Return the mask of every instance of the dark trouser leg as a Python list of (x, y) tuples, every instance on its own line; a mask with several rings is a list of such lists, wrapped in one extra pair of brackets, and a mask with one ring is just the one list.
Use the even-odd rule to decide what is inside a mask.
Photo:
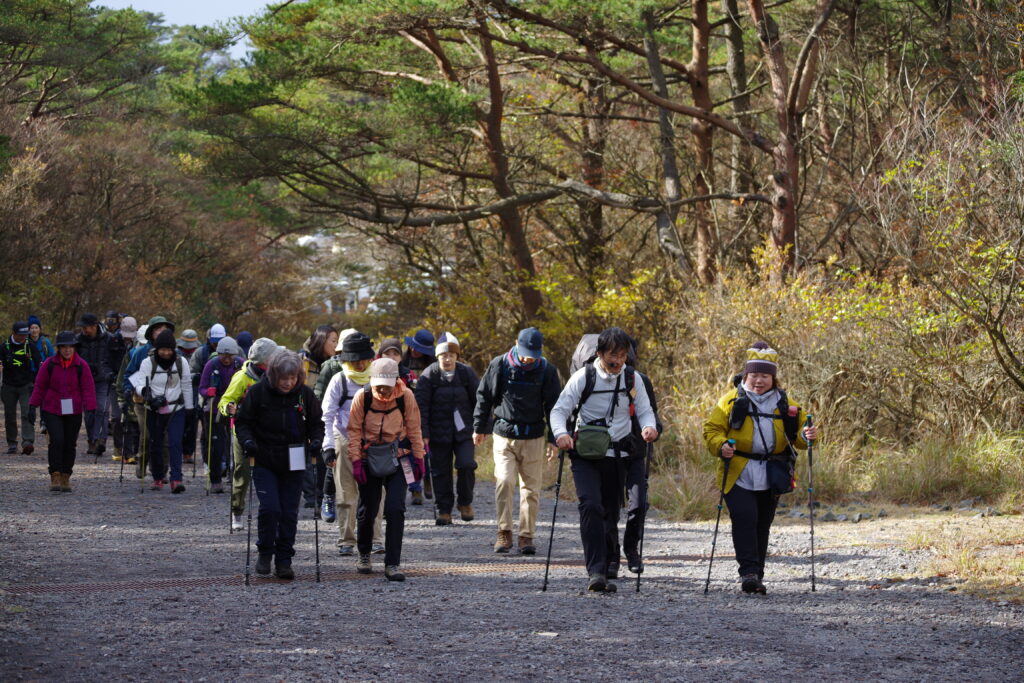
[(171, 480), (182, 481), (182, 456), (183, 452), (182, 443), (182, 438), (187, 419), (187, 415), (195, 411), (189, 411), (179, 410), (169, 416), (167, 423), (167, 443), (169, 454)]
[(273, 555), (277, 546), (277, 536), (282, 514), (280, 483), (277, 475), (268, 469), (260, 466), (251, 467), (252, 482), (259, 501), (257, 545), (258, 551), (261, 556)]
[(325, 482), (327, 478), (327, 469), (321, 458), (318, 456), (315, 460), (316, 485), (317, 495), (317, 502), (318, 504), (322, 502), (322, 497), (325, 492)]
[(61, 416), (44, 411), (42, 411), (41, 418), (49, 434), (48, 455), (48, 459), (49, 473), (59, 473), (63, 472), (64, 444), (64, 422)]
[(199, 416), (199, 412), (194, 409), (192, 410), (182, 411), (185, 415), (182, 427), (182, 437), (178, 441), (179, 445), (179, 449), (184, 455), (194, 456), (196, 449), (196, 442), (198, 430)]
[[(322, 492), (324, 497), (327, 497), (332, 499), (336, 498), (336, 485), (333, 470), (327, 469), (325, 468), (325, 473)], [(345, 457), (343, 453), (338, 457)]]
[(625, 462), (625, 485), (627, 493), (627, 508), (625, 528), (623, 536), (623, 549), (627, 557), (638, 552), (640, 530), (645, 520), (646, 510), (643, 505), (644, 501), (644, 479), (645, 457), (629, 457)]
[(108, 415), (109, 383), (105, 381), (100, 381), (95, 384), (97, 407), (95, 411), (91, 411), (86, 414), (87, 439), (91, 441), (96, 440), (103, 442), (107, 439)]
[(62, 472), (68, 475), (72, 475), (74, 465), (76, 460), (77, 442), (78, 435), (83, 421), (83, 414), (74, 414), (62, 417), (63, 427), (63, 431), (62, 468)]
[(446, 443), (430, 443), (430, 467), (433, 478), (433, 491), (439, 514), (450, 514), (453, 508), (455, 497), (453, 488), (454, 484), (452, 470), (454, 444)]
[(123, 424), (123, 436), (122, 457), (133, 457), (137, 455), (139, 447), (139, 440), (140, 436), (138, 423), (133, 421), (125, 421)]
[(22, 435), (21, 440), (23, 444), (34, 444), (35, 418), (35, 409), (29, 403), (34, 386), (32, 382), (17, 389), (18, 395), (18, 402), (20, 406)]
[[(215, 484), (221, 482), (223, 475), (223, 463), (227, 455), (227, 445), (229, 441), (227, 430), (215, 412), (213, 426), (210, 431), (211, 437), (211, 453), (207, 455), (210, 481)], [(205, 418), (207, 426), (209, 424), (209, 413)]]
[(735, 485), (725, 496), (731, 519), (733, 542), (740, 576), (751, 574), (762, 576), (763, 572), (771, 523), (773, 519), (777, 498), (768, 491), (751, 491)]
[(275, 562), (278, 567), (290, 566), (291, 560), (295, 553), (294, 547), (297, 531), (297, 525), (301, 500), (302, 486), (304, 475), (304, 471), (293, 471), (278, 476), (278, 492), (280, 504), (280, 513), (274, 550), (275, 554)]
[(461, 506), (471, 505), (473, 501), (475, 484), (475, 471), (477, 467), (475, 460), (475, 450), (471, 438), (457, 443), (454, 445), (455, 465), (458, 475), (456, 487), (457, 491), (457, 504)]
[(123, 455), (124, 447), (124, 425), (122, 413), (119, 402), (117, 401), (116, 388), (115, 384), (111, 382), (108, 392), (108, 400), (110, 419), (112, 426), (111, 434), (116, 455)]
[[(599, 574), (604, 575), (607, 569), (608, 559), (608, 530), (607, 523), (611, 513), (605, 507), (611, 507), (617, 519), (617, 498), (614, 493), (619, 481), (616, 469), (617, 465), (612, 458), (605, 458), (600, 461), (590, 461), (577, 458), (571, 458), (571, 468), (579, 501), (580, 531), (584, 549), (585, 562), (588, 575)], [(609, 500), (605, 499), (609, 494), (614, 497)]]
[(356, 532), (358, 549), (360, 554), (369, 554), (372, 548), (373, 528), (376, 515), (379, 508), (385, 480), (368, 475), (366, 484), (358, 484), (359, 494), (357, 509), (357, 527)]
[(149, 460), (150, 471), (154, 480), (164, 480), (166, 473), (166, 464), (164, 458), (164, 445), (168, 415), (162, 415), (154, 411), (146, 409), (145, 413), (146, 417), (147, 445), (147, 456)]
[(302, 495), (307, 505), (313, 508), (317, 503), (317, 497), (318, 497), (316, 485), (317, 478), (316, 467), (315, 463), (309, 463), (306, 467), (302, 485)]
[(9, 386), (5, 384), (0, 389), (0, 400), (3, 404), (5, 421), (5, 428), (6, 438), (8, 446), (18, 446), (18, 428), (17, 415), (19, 394), (17, 388)]
[[(399, 468), (396, 472), (384, 480), (385, 497), (383, 514), (385, 523), (385, 565), (400, 565), (403, 539), (404, 533), (406, 484), (403, 469)], [(371, 533), (372, 531), (372, 516), (371, 518)]]

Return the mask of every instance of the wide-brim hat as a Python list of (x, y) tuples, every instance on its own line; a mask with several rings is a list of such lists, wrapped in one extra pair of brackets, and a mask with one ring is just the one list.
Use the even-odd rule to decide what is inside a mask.
[(182, 334), (181, 337), (177, 339), (177, 346), (187, 350), (199, 348), (202, 344), (199, 339), (196, 331), (192, 329), (185, 329)]
[(375, 355), (371, 339), (367, 335), (357, 332), (347, 336), (343, 342), (341, 351), (336, 357), (343, 362), (352, 362), (373, 359)]
[(148, 321), (144, 337), (147, 342), (152, 342), (152, 332), (154, 327), (158, 325), (164, 325), (168, 326), (172, 332), (175, 330), (175, 325), (164, 316), (154, 316)]
[(435, 339), (432, 333), (428, 330), (424, 329), (420, 329), (412, 336), (405, 337), (405, 343), (408, 347), (428, 356), (434, 356), (434, 351)]
[(58, 347), (63, 346), (72, 346), (77, 347), (81, 345), (77, 335), (73, 332), (69, 331), (62, 331), (57, 334), (54, 345)]

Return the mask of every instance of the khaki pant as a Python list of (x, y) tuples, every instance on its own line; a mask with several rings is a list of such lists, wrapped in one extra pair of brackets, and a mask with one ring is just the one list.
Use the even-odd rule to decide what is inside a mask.
[[(358, 485), (353, 476), (352, 464), (347, 455), (347, 440), (337, 429), (333, 429), (335, 449), (338, 456), (333, 470), (336, 488), (336, 499), (337, 521), (339, 532), (338, 546), (356, 546), (356, 517), (358, 498)], [(383, 529), (382, 525), (384, 501), (382, 497), (373, 528), (373, 543), (383, 543)]]
[(535, 537), (536, 521), (539, 504), (539, 494), (542, 483), (545, 448), (545, 437), (524, 440), (510, 439), (493, 434), (493, 455), (495, 467), (496, 490), (495, 494), (499, 531), (513, 531), (513, 516), (512, 509), (515, 489), (518, 483), (520, 494), (519, 536), (531, 539)]

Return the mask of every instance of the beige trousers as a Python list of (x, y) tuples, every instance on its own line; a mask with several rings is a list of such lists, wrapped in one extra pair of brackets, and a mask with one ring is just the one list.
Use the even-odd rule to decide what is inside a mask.
[(545, 447), (545, 437), (524, 440), (510, 439), (495, 434), (492, 437), (495, 468), (496, 490), (495, 494), (499, 531), (513, 531), (513, 506), (515, 489), (518, 483), (520, 493), (519, 536), (531, 539), (535, 538), (536, 522), (539, 505), (539, 494), (542, 483)]
[[(352, 464), (347, 455), (347, 437), (335, 428), (332, 427), (337, 458), (333, 473), (336, 489), (337, 522), (339, 531), (338, 546), (347, 545), (356, 546), (356, 520), (358, 496), (358, 485), (353, 476)], [(373, 544), (383, 543), (383, 530), (382, 525), (384, 500), (382, 496), (381, 504), (374, 522)]]

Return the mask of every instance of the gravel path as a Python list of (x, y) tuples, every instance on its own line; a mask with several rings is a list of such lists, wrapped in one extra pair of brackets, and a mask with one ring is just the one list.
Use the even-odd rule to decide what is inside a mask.
[[(409, 578), (403, 585), (385, 582), (377, 555), (374, 575), (360, 578), (334, 550), (335, 525), (320, 525), (323, 583), (313, 582), (313, 521), (301, 520), (295, 565), (299, 578), (290, 585), (262, 579), (248, 589), (242, 585), (246, 535), (228, 535), (227, 496), (205, 496), (200, 478), (186, 478), (186, 494), (140, 492), (134, 477), (119, 487), (116, 464), (81, 459), (76, 469), (73, 494), (49, 494), (44, 456), (0, 456), (0, 539), (5, 550), (0, 581), (0, 680), (524, 680), (705, 680), (1023, 680), (1024, 608), (978, 600), (955, 592), (938, 577), (892, 582), (888, 578), (918, 575), (927, 557), (875, 542), (898, 520), (861, 522), (851, 543), (850, 526), (818, 525), (818, 592), (809, 593), (806, 521), (784, 519), (777, 525), (766, 580), (767, 598), (739, 594), (727, 522), (723, 521), (710, 595), (702, 595), (712, 523), (650, 523), (647, 539), (648, 571), (639, 595), (632, 580), (620, 580), (618, 595), (587, 594), (574, 503), (560, 503), (551, 584), (542, 593), (543, 557), (497, 556), (491, 552), (495, 528), (492, 484), (477, 484), (477, 521), (446, 528), (433, 527), (430, 507), (409, 507), (403, 559)], [(550, 523), (552, 498), (542, 500), (543, 553)]]

